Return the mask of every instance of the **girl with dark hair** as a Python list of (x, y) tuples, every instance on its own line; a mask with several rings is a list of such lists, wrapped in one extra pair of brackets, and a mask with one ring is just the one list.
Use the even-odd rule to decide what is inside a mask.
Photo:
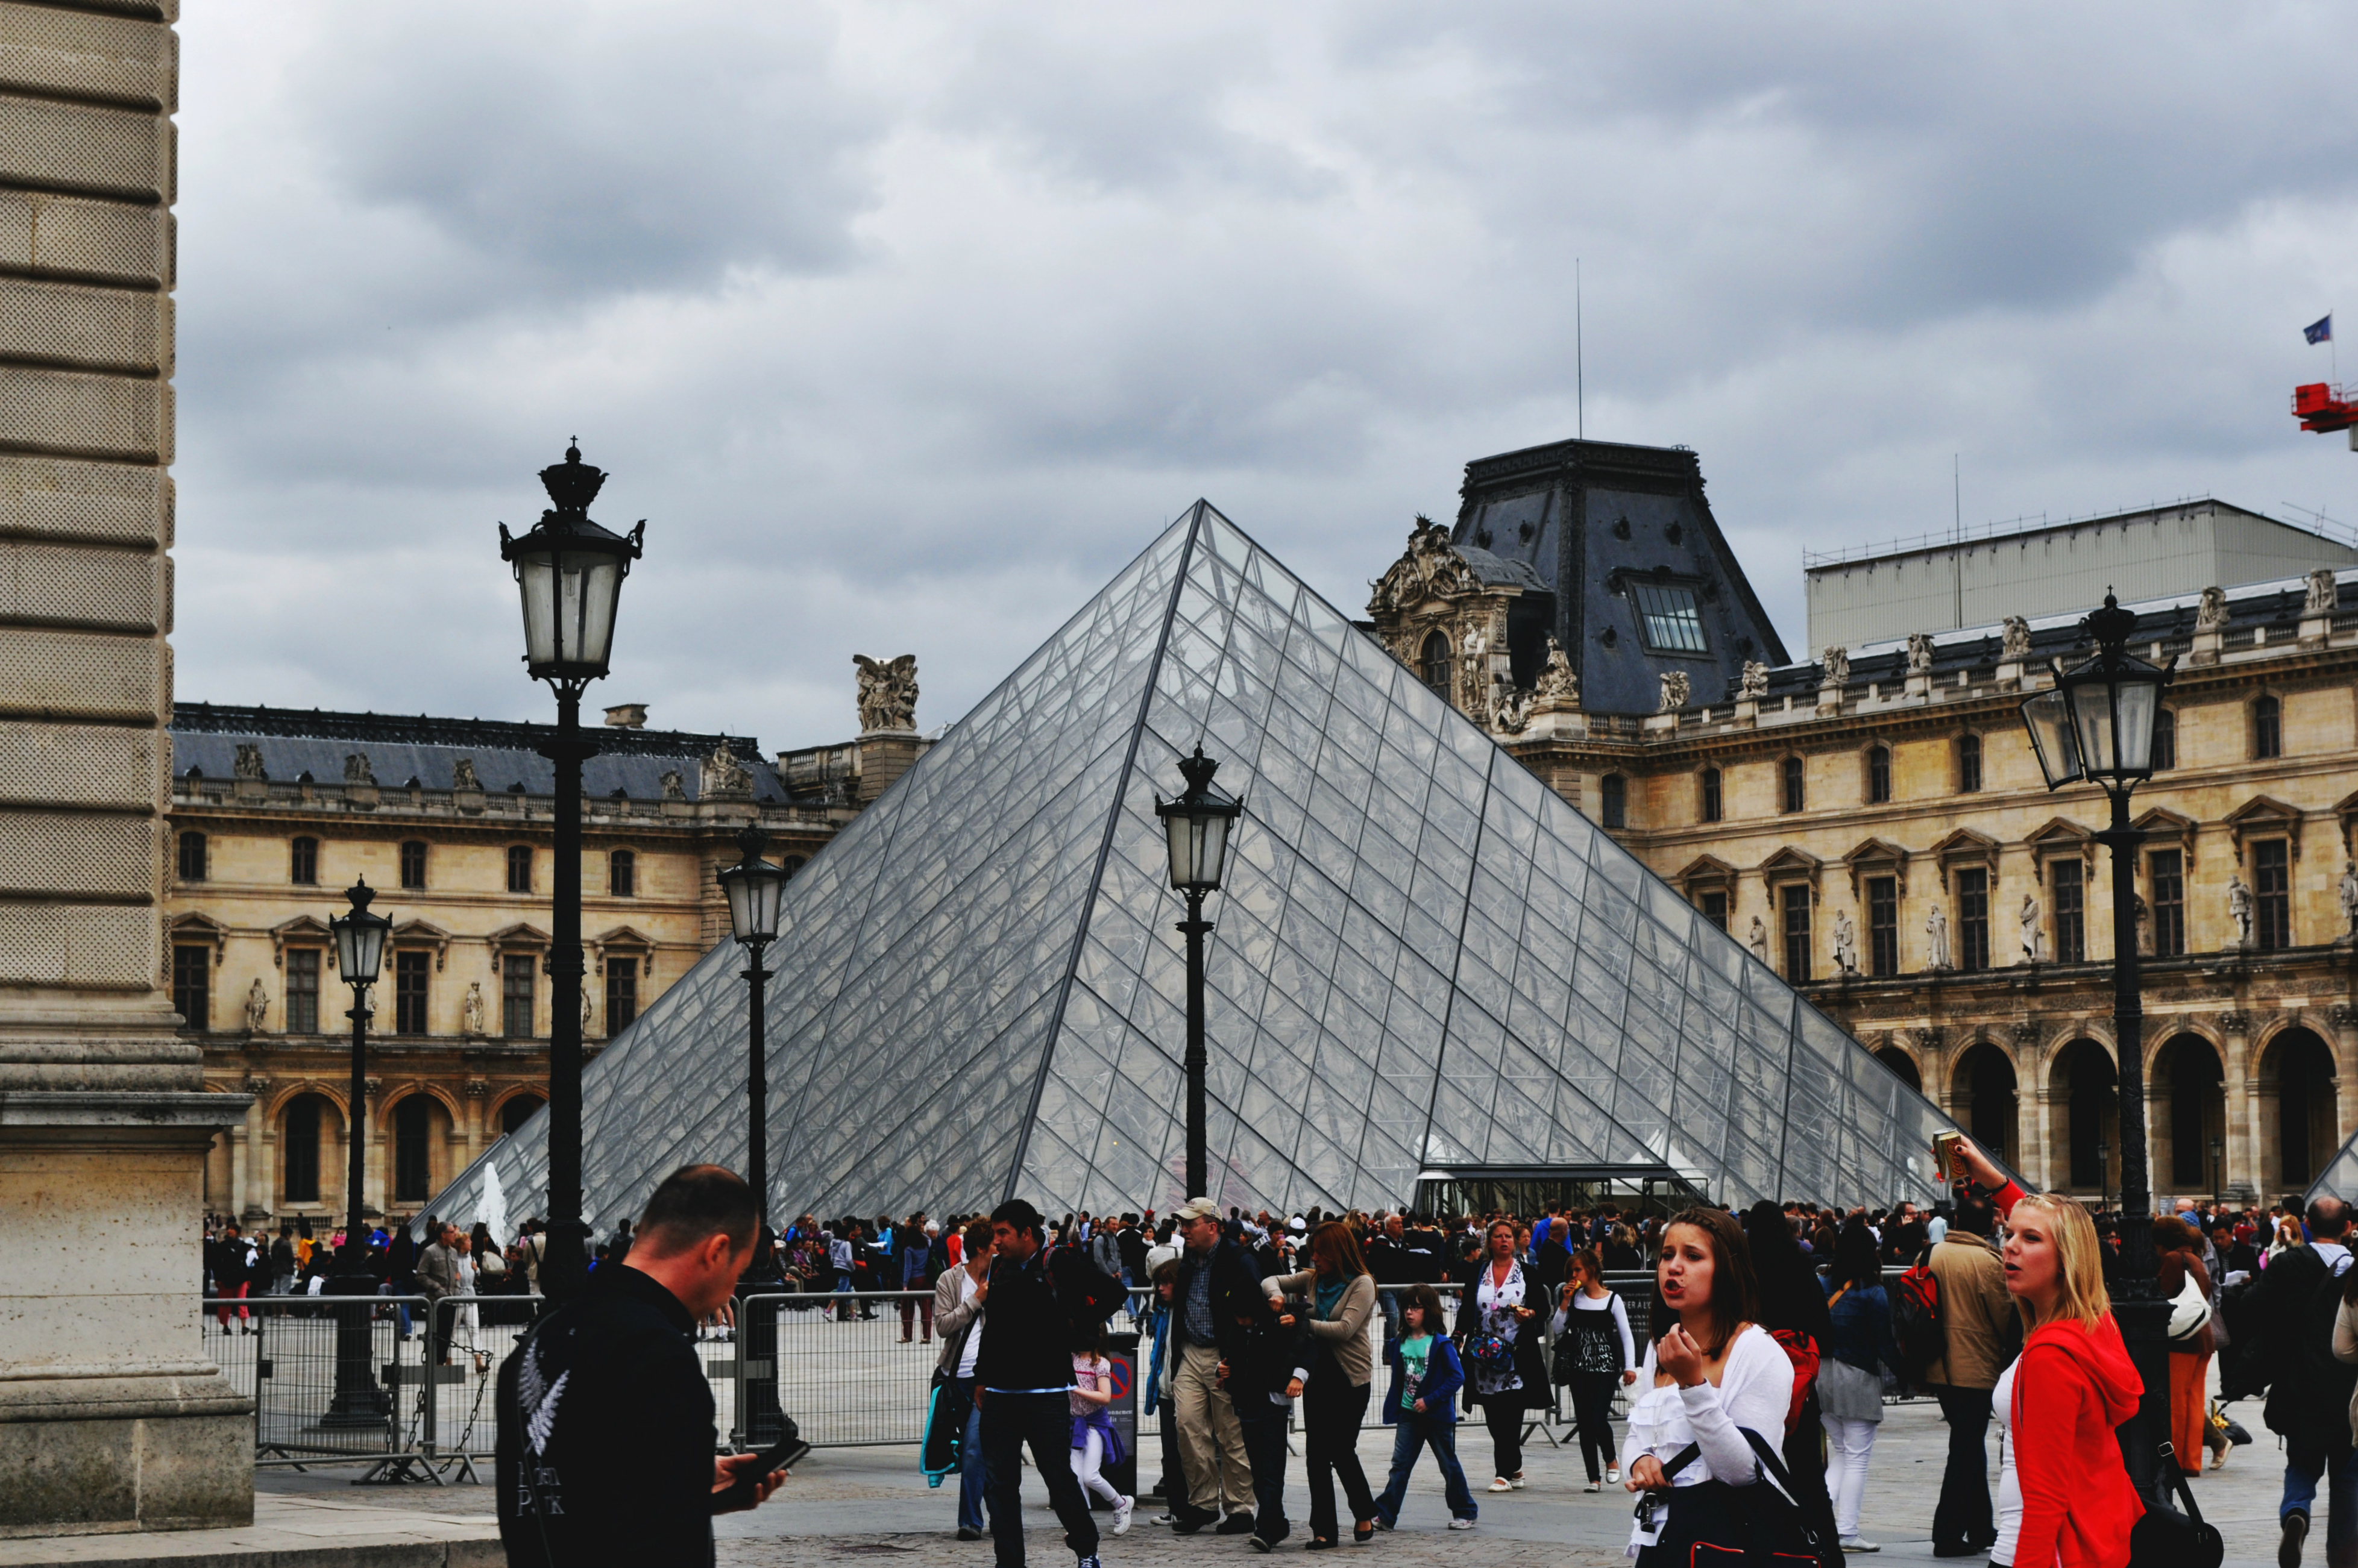
[[(1747, 1431), (1773, 1445), (1782, 1439), (1793, 1393), (1794, 1368), (1785, 1350), (1758, 1325), (1756, 1289), (1745, 1236), (1730, 1215), (1697, 1206), (1679, 1214), (1662, 1232), (1649, 1324), (1655, 1336), (1642, 1365), (1622, 1450), (1625, 1487), (1667, 1504), (1673, 1490), (1714, 1481), (1738, 1487), (1753, 1485), (1762, 1474)], [(1666, 1512), (1657, 1506), (1642, 1513), (1630, 1539), (1642, 1568), (1671, 1568), (1650, 1560)], [(1699, 1455), (1671, 1476), (1665, 1467), (1692, 1444)]]
[(1356, 1453), (1356, 1442), (1369, 1397), (1374, 1362), (1367, 1325), (1376, 1305), (1377, 1289), (1349, 1225), (1330, 1220), (1311, 1233), (1306, 1249), (1311, 1267), (1303, 1272), (1262, 1281), (1273, 1300), (1295, 1294), (1308, 1296), (1312, 1309), (1307, 1323), (1311, 1360), (1303, 1398), (1304, 1460), (1311, 1502), (1309, 1550), (1329, 1549), (1339, 1543), (1333, 1481), (1339, 1472), (1355, 1519), (1354, 1543), (1366, 1544), (1375, 1530), (1376, 1503)]
[[(1559, 1379), (1568, 1372), (1575, 1419), (1588, 1478), (1585, 1491), (1599, 1492), (1604, 1483), (1619, 1484), (1620, 1473), (1610, 1422), (1610, 1407), (1617, 1387), (1637, 1381), (1637, 1355), (1622, 1299), (1604, 1284), (1601, 1258), (1594, 1247), (1574, 1252), (1552, 1328), (1560, 1346), (1569, 1341), (1569, 1366), (1559, 1360)], [(1600, 1481), (1600, 1462), (1606, 1467)]]
[(1881, 1418), (1884, 1370), (1898, 1374), (1898, 1356), (1890, 1324), (1890, 1308), (1876, 1240), (1862, 1217), (1853, 1217), (1844, 1227), (1835, 1244), (1832, 1269), (1824, 1282), (1832, 1329), (1819, 1369), (1816, 1389), (1828, 1450), (1824, 1481), (1833, 1507), (1836, 1535), (1844, 1552), (1877, 1552), (1880, 1547), (1858, 1535), (1859, 1514), (1871, 1454)]
[(1544, 1288), (1527, 1275), (1518, 1257), (1515, 1223), (1502, 1218), (1491, 1221), (1485, 1233), (1483, 1255), (1464, 1280), (1455, 1333), (1466, 1366), (1467, 1406), (1480, 1404), (1494, 1447), (1495, 1476), (1487, 1490), (1502, 1493), (1524, 1486), (1521, 1439), (1526, 1411), (1547, 1404), (1546, 1376), (1540, 1346)]
[(1818, 1383), (1832, 1328), (1824, 1290), (1808, 1257), (1801, 1251), (1791, 1223), (1775, 1203), (1761, 1199), (1746, 1213), (1743, 1225), (1758, 1292), (1758, 1321), (1786, 1351), (1795, 1373), (1793, 1397), (1781, 1439), (1767, 1433), (1780, 1444), (1785, 1463), (1797, 1488), (1796, 1501), (1829, 1539), (1835, 1526), (1821, 1440), (1823, 1412)]
[(1452, 1530), (1472, 1530), (1479, 1514), (1455, 1452), (1455, 1398), (1464, 1372), (1444, 1325), (1441, 1300), (1432, 1284), (1416, 1283), (1401, 1293), (1401, 1333), (1386, 1345), (1385, 1358), (1392, 1375), (1382, 1410), (1383, 1423), (1396, 1426), (1395, 1447), (1387, 1486), (1376, 1503), (1375, 1523), (1383, 1530), (1394, 1529), (1418, 1455), (1430, 1446), (1442, 1474)]

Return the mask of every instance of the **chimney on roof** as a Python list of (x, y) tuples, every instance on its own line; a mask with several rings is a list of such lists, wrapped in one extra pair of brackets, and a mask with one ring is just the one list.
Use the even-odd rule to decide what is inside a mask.
[(604, 708), (604, 722), (610, 727), (638, 730), (645, 727), (647, 714), (647, 705), (641, 703), (626, 703)]

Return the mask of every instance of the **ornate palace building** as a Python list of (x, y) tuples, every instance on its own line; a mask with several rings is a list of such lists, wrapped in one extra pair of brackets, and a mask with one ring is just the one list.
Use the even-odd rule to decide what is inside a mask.
[[(1711, 519), (1692, 452), (1569, 442), (1470, 463), (1455, 527), (1418, 522), (1406, 552), (1377, 585), (1366, 627), (1538, 773), (2032, 1181), (2099, 1197), (2118, 1184), (2108, 862), (2093, 838), (2107, 810), (2094, 787), (2046, 792), (2016, 710), (2022, 699), (2091, 650), (2075, 611), (1913, 633), (1787, 660)], [(2088, 565), (2182, 536), (2188, 561), (2222, 559), (2209, 541), (2232, 528), (2255, 549), (2310, 551), (2300, 572), (2243, 586), (2190, 581), (2136, 602), (2138, 651), (2177, 663), (2153, 778), (2135, 797), (2147, 840), (2137, 867), (2153, 1186), (2167, 1195), (2271, 1195), (2305, 1186), (2358, 1125), (2358, 1011), (2352, 988), (2358, 878), (2350, 860), (2358, 787), (2358, 578), (2348, 547), (2216, 503), (2201, 502), (2008, 535), (1974, 546)], [(1875, 557), (1845, 565), (1857, 603)]]
[[(344, 889), (364, 877), (394, 926), (370, 1024), (364, 1202), (380, 1214), (413, 1211), (545, 1100), (551, 986), (545, 973), (553, 838), (553, 765), (537, 752), (554, 726), (179, 703), (175, 707), (164, 973), (186, 1034), (201, 1043), (207, 1088), (253, 1097), (243, 1119), (216, 1140), (206, 1166), (206, 1206), (255, 1219), (334, 1218), (344, 1214), (351, 991), (339, 980), (328, 919), (347, 910)], [(750, 823), (769, 834), (768, 856), (795, 870), (918, 756), (913, 663), (863, 665), (860, 740), (764, 760), (752, 740), (646, 730), (644, 706), (612, 708), (584, 775), (584, 1040), (593, 1054), (730, 930), (715, 872), (740, 857), (734, 837)]]

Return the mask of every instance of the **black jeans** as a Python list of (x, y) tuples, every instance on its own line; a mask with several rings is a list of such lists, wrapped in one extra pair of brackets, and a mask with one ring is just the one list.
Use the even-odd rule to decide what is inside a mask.
[(1285, 1461), (1288, 1454), (1286, 1408), (1270, 1402), (1265, 1394), (1238, 1396), (1237, 1409), (1255, 1494), (1254, 1535), (1269, 1542), (1282, 1541), (1291, 1532), (1283, 1501)]
[(1060, 1391), (1032, 1394), (985, 1392), (981, 1395), (981, 1433), (990, 1527), (998, 1568), (1023, 1568), (1024, 1551), (1020, 1497), (1022, 1451), (1027, 1444), (1058, 1519), (1065, 1525), (1066, 1544), (1076, 1557), (1095, 1557), (1100, 1536), (1071, 1464), (1071, 1420), (1068, 1395)]
[(1370, 1385), (1351, 1383), (1340, 1370), (1323, 1367), (1315, 1371), (1304, 1393), (1304, 1457), (1310, 1499), (1309, 1530), (1313, 1539), (1339, 1540), (1333, 1480), (1339, 1472), (1354, 1521), (1375, 1519), (1375, 1501), (1355, 1448), (1370, 1396)]
[(1575, 1420), (1589, 1482), (1601, 1482), (1601, 1466), (1617, 1465), (1617, 1451), (1610, 1420), (1610, 1407), (1621, 1376), (1616, 1372), (1574, 1372), (1570, 1385)]
[(1522, 1472), (1522, 1434), (1526, 1413), (1520, 1390), (1509, 1390), (1482, 1402), (1484, 1418), (1494, 1446), (1495, 1476), (1511, 1479)]
[(1948, 1456), (1931, 1533), (1937, 1549), (1981, 1549), (1996, 1539), (1988, 1480), (1985, 1440), (1992, 1411), (1990, 1390), (1935, 1385), (1933, 1390), (1949, 1428)]

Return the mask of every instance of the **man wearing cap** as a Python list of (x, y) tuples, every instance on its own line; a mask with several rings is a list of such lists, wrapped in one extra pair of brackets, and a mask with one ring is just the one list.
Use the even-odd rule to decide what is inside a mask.
[(1244, 1534), (1254, 1528), (1252, 1474), (1236, 1410), (1219, 1380), (1219, 1367), (1229, 1350), (1243, 1352), (1236, 1325), (1262, 1311), (1258, 1277), (1242, 1248), (1223, 1237), (1221, 1213), (1208, 1198), (1195, 1196), (1176, 1211), (1183, 1247), (1174, 1295), (1170, 1346), (1178, 1362), (1173, 1380), (1173, 1404), (1188, 1496), (1173, 1503), (1176, 1533), (1195, 1534), (1224, 1511), (1217, 1534)]

